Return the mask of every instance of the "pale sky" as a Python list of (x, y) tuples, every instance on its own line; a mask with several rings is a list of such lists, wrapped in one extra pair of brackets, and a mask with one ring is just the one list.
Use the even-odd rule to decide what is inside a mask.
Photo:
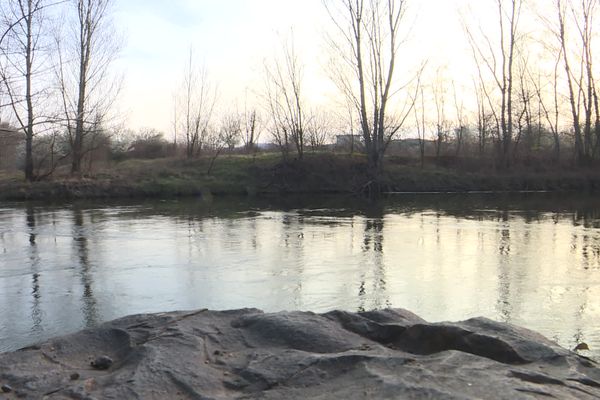
[[(305, 62), (305, 80), (315, 103), (327, 101), (328, 97), (335, 96), (332, 85), (328, 83), (325, 68), (327, 61), (323, 33), (330, 21), (321, 0), (116, 0), (115, 25), (124, 35), (124, 47), (116, 67), (123, 72), (124, 82), (120, 106), (126, 117), (126, 124), (132, 128), (153, 127), (169, 132), (172, 118), (172, 96), (179, 84), (189, 50), (191, 45), (199, 62), (205, 65), (211, 78), (219, 87), (221, 109), (236, 104), (242, 109), (246, 92), (250, 102), (261, 89), (264, 60), (272, 57), (281, 41), (292, 29), (298, 51)], [(466, 45), (466, 41), (455, 43), (463, 38), (456, 6), (465, 2), (460, 0), (420, 0), (412, 5), (414, 14), (418, 14), (418, 21), (412, 16), (409, 22), (415, 21), (411, 43), (419, 52), (411, 52), (411, 58), (435, 56), (436, 61), (451, 58), (454, 48)]]
[[(223, 110), (234, 107), (243, 108), (245, 92), (250, 103), (262, 89), (262, 74), (265, 59), (272, 57), (282, 40), (292, 29), (298, 52), (305, 63), (305, 82), (313, 103), (326, 103), (336, 96), (334, 87), (327, 78), (326, 67), (328, 59), (323, 33), (332, 22), (320, 0), (116, 0), (115, 25), (124, 35), (124, 47), (116, 67), (124, 74), (124, 87), (121, 94), (120, 107), (126, 118), (126, 125), (132, 128), (154, 127), (170, 134), (173, 113), (172, 98), (180, 82), (191, 45), (199, 62), (205, 66), (213, 82), (218, 86), (220, 95), (219, 107)], [(461, 85), (470, 85), (472, 57), (460, 20), (461, 13), (476, 16), (476, 22), (485, 28), (486, 20), (494, 17), (496, 10), (491, 2), (479, 0), (413, 0), (407, 23), (414, 24), (410, 39), (400, 56), (402, 65), (414, 65), (427, 58), (429, 71), (445, 66), (448, 76), (454, 78), (469, 76)]]

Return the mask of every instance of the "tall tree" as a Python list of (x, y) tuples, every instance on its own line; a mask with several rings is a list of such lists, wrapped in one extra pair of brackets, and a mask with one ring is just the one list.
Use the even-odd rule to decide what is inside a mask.
[(515, 55), (520, 38), (519, 33), (519, 23), (523, 4), (523, 0), (494, 0), (496, 4), (498, 27), (498, 38), (496, 42), (490, 38), (488, 34), (481, 30), (481, 37), (476, 37), (470, 28), (465, 28), (477, 63), (485, 66), (496, 86), (500, 99), (500, 108), (499, 119), (501, 139), (501, 163), (505, 168), (510, 166), (513, 143), (513, 127), (514, 123), (513, 106), (515, 63)]
[(304, 154), (306, 125), (307, 119), (305, 101), (303, 94), (303, 66), (299, 58), (294, 45), (293, 38), (283, 43), (281, 51), (270, 63), (265, 66), (266, 79), (265, 84), (265, 89), (268, 108), (272, 116), (273, 132), (276, 140), (282, 149), (284, 157), (287, 156), (288, 148), (290, 144), (295, 148), (298, 158), (302, 159)]
[(554, 67), (552, 73), (552, 80), (549, 81), (549, 86), (552, 88), (550, 98), (551, 102), (551, 106), (546, 103), (549, 103), (543, 93), (543, 87), (541, 83), (541, 79), (533, 79), (532, 81), (539, 109), (548, 126), (553, 138), (554, 145), (553, 154), (553, 161), (558, 162), (560, 159), (560, 152), (561, 148), (560, 139), (560, 114), (561, 110), (559, 96), (560, 67), (562, 56), (562, 51), (558, 51), (554, 63)]
[(465, 113), (465, 109), (463, 100), (459, 96), (457, 92), (456, 86), (454, 83), (452, 84), (454, 105), (456, 116), (455, 138), (456, 142), (455, 154), (458, 157), (462, 151), (466, 133), (467, 133), (467, 122)]
[(384, 154), (391, 139), (400, 129), (410, 114), (418, 95), (408, 96), (412, 99), (399, 115), (390, 110), (390, 101), (399, 91), (394, 84), (398, 57), (402, 41), (401, 32), (404, 26), (408, 0), (345, 0), (342, 2), (326, 1), (325, 4), (338, 31), (336, 36), (331, 40), (332, 49), (337, 53), (340, 65), (334, 66), (333, 77), (338, 87), (351, 102), (357, 111), (373, 183), (378, 184), (382, 175)]
[(598, 0), (581, 0), (576, 2), (572, 0), (555, 0), (556, 20), (555, 26), (552, 30), (559, 44), (568, 90), (568, 95), (575, 143), (576, 161), (580, 164), (588, 163), (598, 154), (600, 143), (600, 113), (598, 101), (598, 92), (596, 86), (593, 68), (593, 50), (592, 42), (593, 36), (594, 18), (598, 5)]
[(433, 102), (435, 106), (436, 116), (435, 131), (436, 129), (436, 158), (440, 158), (442, 147), (448, 138), (448, 122), (446, 118), (446, 89), (445, 85), (447, 81), (441, 68), (436, 71), (435, 79), (432, 86)]
[(209, 136), (209, 127), (212, 119), (217, 97), (216, 87), (211, 84), (206, 69), (197, 67), (194, 58), (192, 49), (190, 49), (188, 58), (184, 71), (182, 84), (178, 95), (175, 99), (175, 121), (179, 126), (178, 130), (184, 137), (186, 149), (186, 155), (187, 159), (199, 156)]
[(110, 67), (121, 47), (112, 26), (111, 11), (114, 0), (69, 0), (67, 33), (60, 32), (56, 37), (58, 59), (56, 72), (62, 97), (64, 124), (69, 136), (71, 155), (71, 174), (80, 174), (82, 169), (82, 161), (85, 155), (90, 149), (86, 147), (86, 138), (96, 136), (101, 128), (116, 97), (120, 82), (110, 76)]
[(253, 108), (251, 109), (246, 108), (243, 115), (243, 133), (242, 137), (245, 149), (248, 152), (253, 152), (258, 142), (260, 135), (260, 131), (259, 126), (260, 122), (260, 118), (256, 109)]
[(417, 98), (415, 101), (416, 106), (414, 107), (415, 125), (417, 130), (419, 146), (420, 164), (421, 168), (424, 169), (425, 153), (425, 148), (426, 144), (425, 140), (426, 132), (425, 107), (425, 100), (424, 91), (422, 87), (418, 96), (420, 95), (420, 103)]
[(33, 146), (34, 138), (40, 125), (47, 122), (43, 112), (47, 108), (44, 102), (48, 97), (48, 92), (46, 72), (44, 65), (48, 48), (47, 35), (47, 15), (46, 10), (53, 4), (45, 0), (7, 0), (2, 5), (2, 23), (4, 27), (4, 31), (0, 45), (0, 78), (5, 87), (7, 96), (19, 129), (25, 135), (25, 178), (29, 181), (35, 180), (33, 152)]
[(482, 82), (475, 80), (474, 83), (474, 89), (476, 104), (477, 105), (476, 122), (478, 149), (478, 154), (481, 159), (484, 155), (486, 150), (486, 145), (489, 133), (490, 119), (490, 115), (487, 111), (487, 101), (486, 92)]

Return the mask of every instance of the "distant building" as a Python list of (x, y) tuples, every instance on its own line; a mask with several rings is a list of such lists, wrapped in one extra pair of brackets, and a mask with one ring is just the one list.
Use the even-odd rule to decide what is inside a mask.
[(337, 135), (336, 137), (335, 146), (336, 150), (341, 151), (346, 151), (350, 152), (355, 151), (359, 151), (359, 152), (364, 150), (364, 144), (362, 135), (342, 134), (344, 135)]
[(256, 148), (262, 151), (272, 151), (279, 150), (280, 148), (280, 146), (278, 144), (274, 143), (265, 142), (255, 143)]
[[(391, 140), (388, 145), (387, 152), (390, 155), (415, 155), (420, 153), (421, 140), (417, 138), (408, 138), (404, 139), (397, 139)], [(436, 142), (433, 140), (425, 139), (423, 142), (425, 148), (425, 152), (429, 154), (435, 151)]]
[(24, 141), (22, 134), (8, 124), (6, 123), (0, 122), (0, 169), (9, 170), (13, 170), (17, 169), (18, 156)]

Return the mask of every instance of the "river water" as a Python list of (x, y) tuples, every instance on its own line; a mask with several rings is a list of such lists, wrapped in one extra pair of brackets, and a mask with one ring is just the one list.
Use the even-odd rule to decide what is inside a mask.
[(203, 308), (224, 309), (255, 307), (268, 311), (307, 310), (318, 312), (339, 309), (355, 311), (389, 307), (404, 307), (431, 321), (454, 320), (483, 316), (532, 328), (570, 348), (583, 341), (591, 346), (590, 356), (600, 359), (600, 203), (594, 197), (541, 194), (501, 195), (497, 194), (461, 195), (395, 195), (376, 203), (348, 197), (282, 198), (261, 199), (235, 198), (196, 199), (138, 202), (85, 202), (60, 205), (0, 203), (0, 351), (12, 350), (52, 337), (130, 314)]

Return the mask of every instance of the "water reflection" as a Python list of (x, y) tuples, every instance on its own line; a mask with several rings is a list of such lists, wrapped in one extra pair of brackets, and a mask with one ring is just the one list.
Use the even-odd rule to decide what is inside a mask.
[(360, 281), (358, 294), (359, 300), (358, 310), (363, 311), (374, 309), (389, 307), (391, 304), (387, 296), (386, 279), (386, 266), (384, 260), (384, 211), (382, 205), (374, 205), (369, 208), (364, 223), (364, 227), (362, 249), (364, 264), (364, 269), (360, 275)]
[(40, 278), (39, 267), (40, 259), (37, 248), (36, 241), (36, 219), (34, 207), (28, 204), (25, 211), (26, 219), (26, 225), (28, 232), (28, 239), (30, 247), (29, 256), (29, 263), (31, 271), (32, 284), (31, 295), (32, 293), (31, 311), (32, 331), (36, 334), (40, 334), (42, 330), (41, 289), (40, 291)]
[(512, 318), (511, 291), (511, 253), (511, 238), (509, 226), (509, 215), (507, 211), (503, 211), (499, 220), (500, 229), (498, 242), (499, 244), (498, 248), (499, 252), (498, 263), (498, 295), (497, 306), (500, 318), (503, 322), (510, 322)]
[(405, 307), (430, 320), (456, 320), (481, 315), (533, 328), (569, 347), (586, 340), (600, 356), (600, 337), (594, 326), (600, 315), (600, 214), (595, 199), (576, 198), (565, 201), (549, 196), (410, 196), (391, 199), (375, 204), (356, 199), (327, 198), (277, 199), (217, 199), (209, 203), (192, 200), (104, 204), (85, 203), (63, 206), (32, 204), (0, 208), (0, 346), (0, 351), (27, 345), (39, 339), (92, 326), (106, 320), (133, 313), (200, 308), (221, 309), (255, 307), (269, 311), (300, 309), (320, 312), (338, 308), (357, 311), (388, 307)]
[(78, 263), (79, 273), (78, 273), (83, 290), (82, 297), (82, 311), (86, 327), (94, 327), (99, 321), (96, 303), (93, 290), (93, 280), (91, 268), (92, 268), (89, 258), (87, 231), (84, 225), (84, 213), (80, 207), (76, 206), (72, 209), (73, 217), (72, 232), (74, 249)]

